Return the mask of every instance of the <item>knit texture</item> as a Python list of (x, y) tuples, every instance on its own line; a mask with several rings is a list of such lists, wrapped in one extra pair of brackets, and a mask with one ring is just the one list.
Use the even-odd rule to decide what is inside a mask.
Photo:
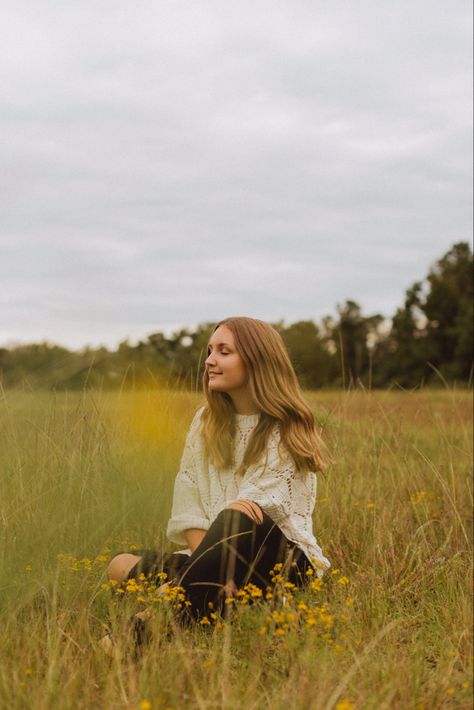
[[(244, 453), (252, 431), (259, 421), (259, 415), (236, 415), (236, 435), (234, 453), (234, 462), (232, 468), (218, 472), (211, 463), (207, 464), (202, 440), (199, 429), (203, 406), (196, 412), (187, 435), (178, 473), (175, 482), (172, 510), (167, 529), (167, 538), (179, 545), (187, 545), (184, 530), (194, 528), (208, 530), (212, 522), (223, 509), (236, 500), (245, 499), (256, 502), (276, 523), (288, 539), (301, 548), (313, 565), (319, 578), (331, 564), (323, 554), (313, 533), (312, 516), (315, 507), (317, 490), (317, 478), (314, 472), (298, 473), (292, 458), (279, 449), (280, 437), (279, 428), (276, 423), (269, 437), (267, 452), (258, 463), (250, 466), (243, 477), (235, 474), (243, 459)], [(191, 553), (189, 549), (179, 551)]]

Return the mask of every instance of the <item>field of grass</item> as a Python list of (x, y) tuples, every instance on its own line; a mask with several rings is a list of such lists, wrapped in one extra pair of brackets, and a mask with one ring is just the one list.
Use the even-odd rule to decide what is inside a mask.
[[(286, 590), (286, 604), (278, 581), (267, 598), (250, 604), (251, 591), (235, 599), (232, 623), (213, 619), (184, 631), (175, 630), (172, 595), (158, 603), (150, 591), (131, 588), (120, 597), (106, 588), (104, 571), (110, 556), (133, 545), (174, 550), (164, 535), (185, 434), (202, 395), (178, 392), (2, 393), (0, 401), (0, 601), (1, 607), (0, 708), (38, 710), (85, 708), (153, 710), (199, 708), (380, 710), (386, 708), (422, 710), (472, 708), (472, 415), (471, 392), (446, 390), (413, 392), (306, 392), (334, 459), (327, 473), (319, 476), (314, 525), (316, 537), (333, 566), (320, 583), (310, 578), (305, 590)], [(131, 612), (151, 604), (157, 609), (153, 621), (154, 639), (140, 660), (135, 660), (119, 637)], [(96, 641), (110, 627), (119, 639), (117, 659), (106, 657)]]

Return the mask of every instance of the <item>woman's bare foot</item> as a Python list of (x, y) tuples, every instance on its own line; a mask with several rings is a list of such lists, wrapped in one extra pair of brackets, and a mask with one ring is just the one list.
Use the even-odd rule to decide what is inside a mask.
[(108, 655), (113, 658), (117, 658), (117, 649), (111, 634), (108, 633), (100, 639), (98, 643), (103, 652), (104, 652)]
[[(131, 629), (133, 633), (133, 640), (135, 649), (149, 639), (149, 633), (144, 624), (153, 617), (154, 611), (153, 607), (148, 607), (133, 616), (131, 620)], [(99, 645), (106, 654), (112, 657), (117, 657), (117, 648), (111, 633), (106, 633), (99, 641)], [(163, 596), (168, 588), (175, 580), (172, 580), (161, 585), (155, 593), (159, 596)]]
[[(139, 653), (143, 646), (150, 642), (151, 636), (148, 621), (151, 618), (153, 611), (150, 607), (136, 614), (131, 618), (127, 627), (127, 635), (125, 640), (126, 644), (126, 648), (131, 648), (136, 655)], [(116, 641), (112, 633), (107, 633), (100, 639), (98, 643), (103, 652), (113, 658), (117, 658), (119, 653)]]

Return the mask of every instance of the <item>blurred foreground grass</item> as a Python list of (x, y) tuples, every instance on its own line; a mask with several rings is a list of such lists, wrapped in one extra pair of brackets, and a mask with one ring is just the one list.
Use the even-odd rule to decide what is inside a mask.
[(173, 628), (172, 598), (156, 604), (155, 638), (139, 662), (133, 660), (122, 643), (120, 659), (111, 661), (96, 645), (106, 625), (118, 634), (132, 611), (152, 601), (152, 591), (130, 587), (120, 601), (106, 589), (104, 573), (108, 558), (131, 545), (176, 549), (164, 536), (185, 433), (203, 396), (165, 391), (64, 394), (4, 393), (0, 405), (0, 586), (2, 642), (0, 649), (0, 708), (57, 708), (175, 708), (337, 708), (394, 708), (423, 710), (472, 707), (472, 413), (470, 393), (450, 391), (397, 392), (306, 392), (335, 461), (318, 482), (318, 500), (314, 520), (315, 535), (333, 565), (320, 584), (310, 579), (305, 590), (285, 589), (286, 605), (276, 583), (270, 599), (251, 589), (234, 600), (234, 619), (230, 625), (209, 616), (209, 622), (167, 637)]

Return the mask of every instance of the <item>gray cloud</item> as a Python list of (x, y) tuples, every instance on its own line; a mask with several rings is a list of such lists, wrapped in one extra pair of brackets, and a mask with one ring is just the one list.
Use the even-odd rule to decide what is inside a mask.
[(0, 341), (48, 339), (72, 345), (116, 341), (239, 313), (271, 320), (322, 317), (346, 298), (356, 299), (366, 311), (392, 315), (408, 285), (424, 276), (430, 264), (453, 244), (471, 234), (470, 4), (424, 1), (390, 3), (303, 2), (224, 3), (143, 2), (132, 7), (126, 2), (35, 3), (22, 0), (4, 12), (0, 33), (4, 57), (0, 78), (1, 294)]

